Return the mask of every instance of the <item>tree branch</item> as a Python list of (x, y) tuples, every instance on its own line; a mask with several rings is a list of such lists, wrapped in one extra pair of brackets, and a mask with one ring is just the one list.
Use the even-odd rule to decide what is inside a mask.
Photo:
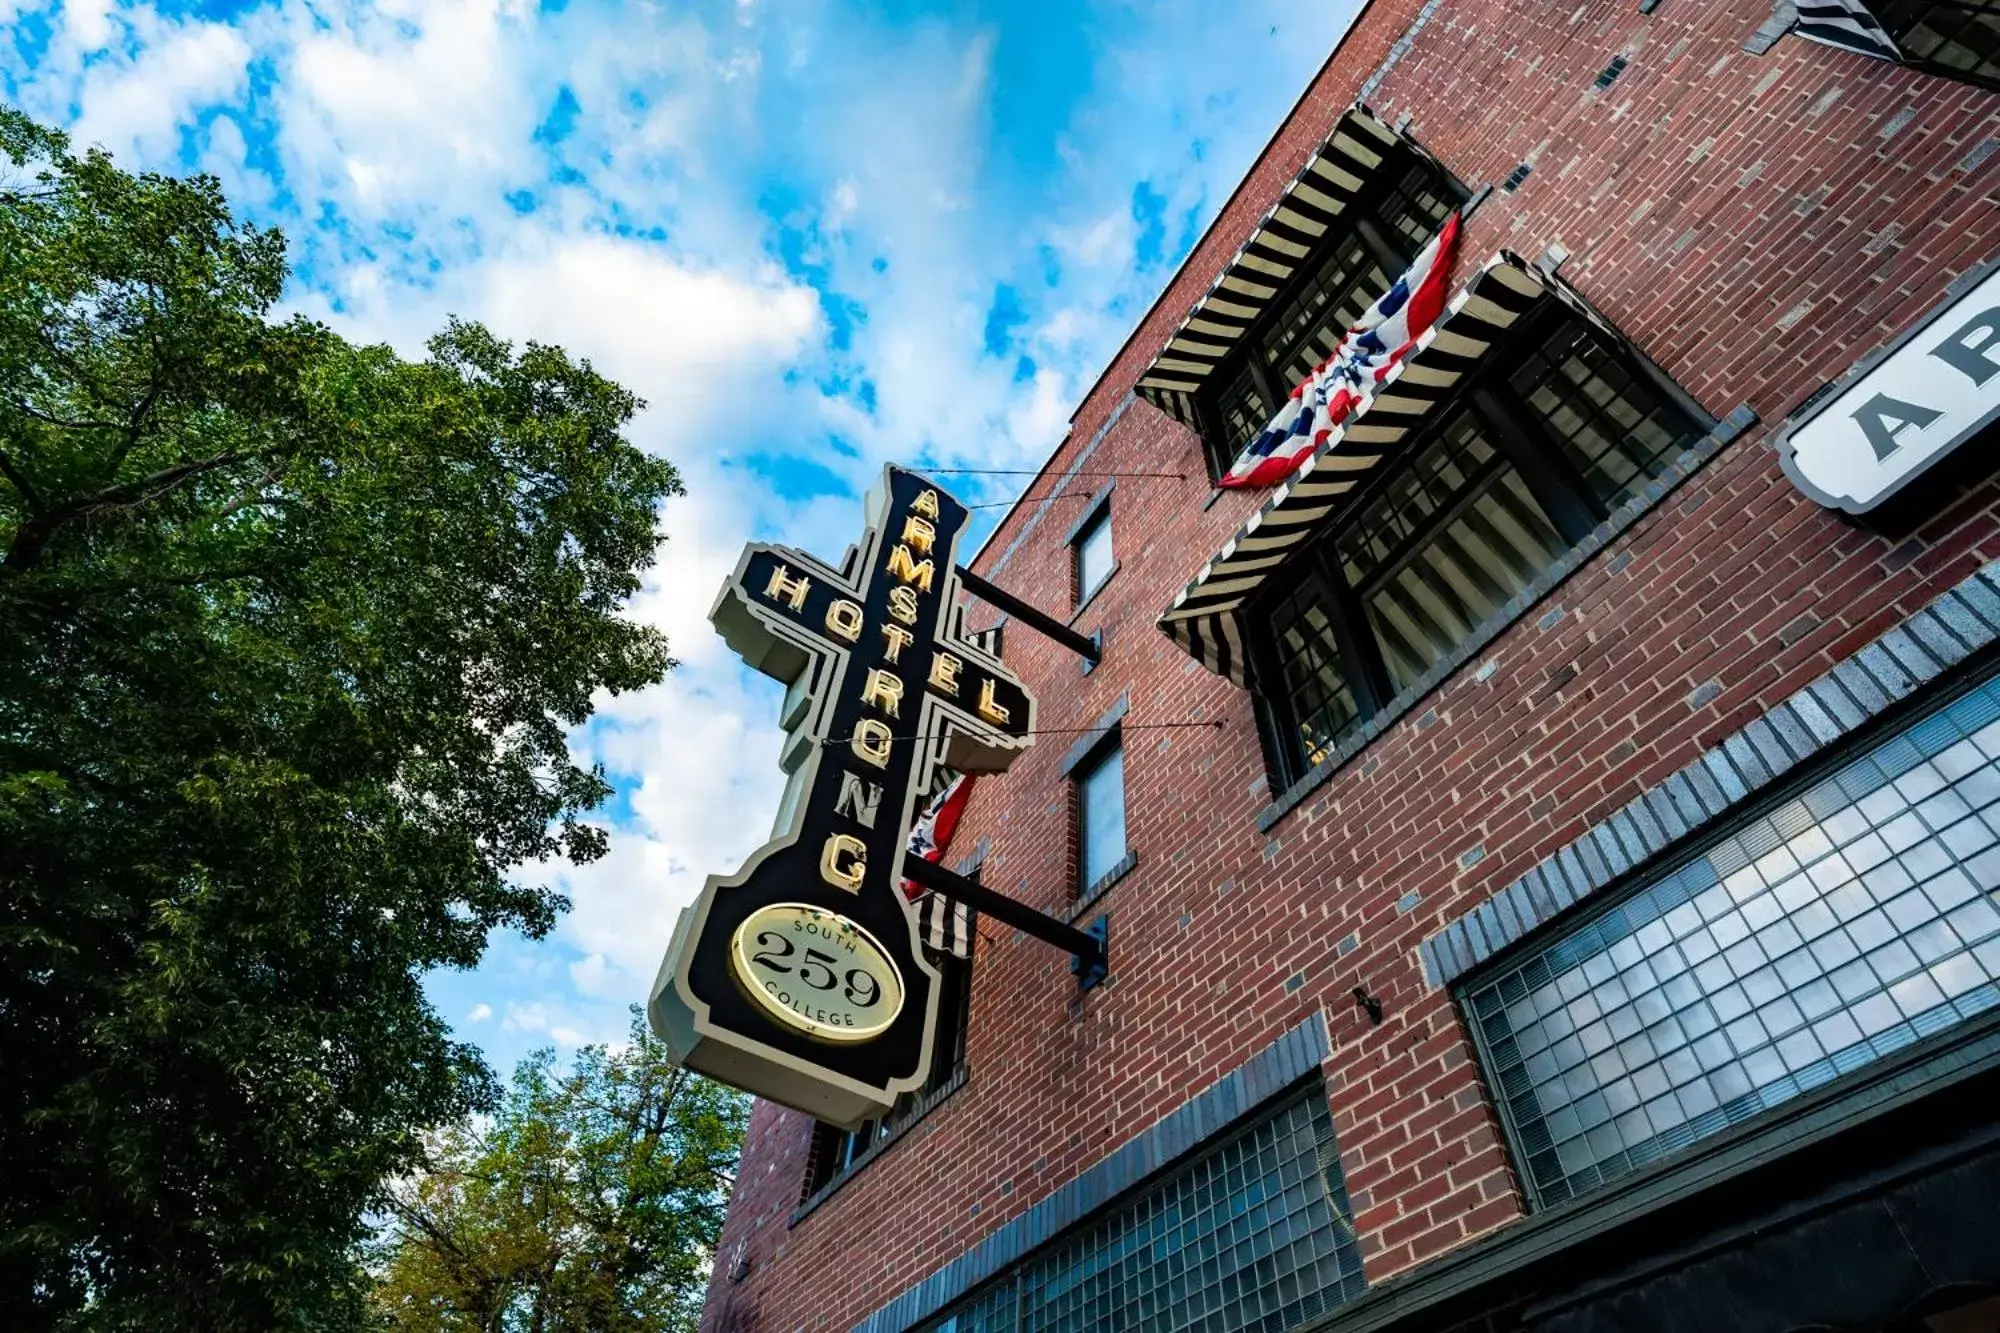
[(17, 410), (32, 418), (63, 429), (93, 429), (118, 431), (126, 428), (119, 423), (92, 419), (74, 420), (55, 416), (37, 409), (23, 400), (10, 397), (8, 402)]
[[(113, 449), (102, 475), (106, 483), (115, 478), (125, 459), (136, 445), (141, 435), (144, 421), (165, 389), (165, 381), (156, 374), (145, 396), (131, 413), (127, 424), (123, 428), (126, 437)], [(155, 351), (157, 357), (157, 337)]]
[(40, 515), (46, 512), (46, 506), (35, 489), (6, 453), (0, 451), (0, 473), (20, 492), (27, 503), (32, 514)]
[(231, 463), (271, 456), (281, 451), (270, 449), (247, 452), (232, 450), (160, 470), (132, 481), (106, 487), (78, 501), (72, 506), (79, 514), (107, 508), (140, 504), (170, 492), (188, 479)]
[(276, 482), (284, 471), (282, 460), (274, 460), (259, 477), (248, 484), (218, 512), (217, 520), (227, 519), (236, 512), (253, 504), (281, 504), (286, 502), (281, 499), (260, 499), (259, 494), (264, 488)]

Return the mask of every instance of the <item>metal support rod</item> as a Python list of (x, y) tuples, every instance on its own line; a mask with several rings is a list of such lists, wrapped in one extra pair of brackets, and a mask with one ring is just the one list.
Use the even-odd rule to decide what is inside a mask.
[(1074, 652), (1094, 665), (1100, 661), (1100, 649), (1096, 642), (964, 567), (960, 567), (958, 571), (962, 584), (968, 592)]
[(1077, 928), (986, 887), (943, 866), (911, 854), (904, 859), (904, 875), (915, 882), (1073, 955), (1084, 990), (1090, 988), (1107, 973), (1107, 944), (1100, 927), (1097, 933)]

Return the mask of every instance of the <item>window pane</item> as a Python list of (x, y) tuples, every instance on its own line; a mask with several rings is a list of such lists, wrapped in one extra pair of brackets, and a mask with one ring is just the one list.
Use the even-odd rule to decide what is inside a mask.
[(1092, 523), (1086, 532), (1079, 537), (1076, 546), (1078, 601), (1086, 600), (1109, 576), (1113, 565), (1112, 532), (1109, 512), (1106, 508)]
[[(1399, 273), (1389, 271), (1351, 228), (1336, 229), (1338, 237), (1323, 255), (1314, 257), (1320, 269), (1290, 298), (1280, 314), (1260, 334), (1259, 354), (1270, 367), (1279, 392), (1287, 392), (1328, 357), (1363, 311), (1388, 289)], [(1405, 152), (1406, 165), (1384, 174), (1391, 178), (1372, 204), (1370, 215), (1379, 236), (1404, 264), (1415, 258), (1463, 197), (1434, 166)]]
[(1526, 1155), (1521, 1167), (1548, 1204), (1589, 1189), (2000, 1003), (2000, 682), (1991, 682), (1825, 779), (1795, 801), (1711, 844), (1705, 855), (1465, 991), (1464, 1000), (1492, 1058), (1487, 1077)]
[(1386, 290), (1394, 277), (1370, 257), (1362, 242), (1350, 232), (1335, 244), (1320, 269), (1289, 302), (1264, 335), (1259, 351), (1271, 368), (1279, 390), (1286, 393), (1327, 358), (1364, 310)]
[(1452, 651), (1552, 564), (1566, 547), (1511, 465), (1502, 465), (1449, 524), (1428, 540), (1367, 600), (1368, 612), (1392, 679), (1399, 690), (1409, 686)]
[(1874, 0), (1872, 7), (1907, 57), (1941, 66), (1957, 73), (1989, 81), (2000, 81), (2000, 0)]
[(1244, 447), (1259, 434), (1275, 413), (1275, 405), (1267, 402), (1259, 390), (1250, 370), (1245, 365), (1220, 392), (1216, 401), (1216, 408), (1222, 431), (1221, 447), (1218, 452), (1218, 472), (1226, 471)]
[(1249, 1130), (1074, 1230), (929, 1324), (925, 1333), (1041, 1333), (1054, 1330), (1185, 1329), (1223, 1333), (1288, 1328), (1319, 1316), (1365, 1292), (1365, 1281), (1324, 1090), (1317, 1087), (1259, 1117)]
[(1122, 747), (1116, 738), (1079, 778), (1081, 846), (1081, 888), (1087, 890), (1095, 885), (1123, 859), (1126, 853)]
[(1408, 260), (1414, 258), (1436, 233), (1448, 215), (1463, 202), (1464, 195), (1427, 162), (1416, 162), (1406, 169), (1377, 207), (1376, 216), (1389, 234), (1389, 242)]
[(1462, 409), (1453, 412), (1411, 463), (1393, 475), (1338, 537), (1338, 555), (1351, 586), (1359, 590), (1396, 689), (1406, 688), (1451, 651), (1551, 564), (1566, 547), (1513, 468), (1501, 459), (1474, 414)]
[(1571, 322), (1525, 359), (1509, 380), (1515, 395), (1561, 441), (1564, 452), (1606, 508), (1615, 508), (1653, 478), (1697, 436), (1692, 422), (1611, 348), (1607, 340), (1583, 322)]
[(1363, 507), (1339, 530), (1338, 553), (1350, 586), (1365, 590), (1375, 581), (1385, 565), (1400, 555), (1422, 529), (1451, 508), (1461, 496), (1477, 488), (1499, 456), (1475, 416), (1461, 407), (1446, 414), (1433, 439), (1407, 465), (1395, 468)]
[(1309, 581), (1280, 602), (1275, 610), (1272, 628), (1285, 713), (1298, 746), (1295, 778), (1331, 752), (1340, 735), (1359, 719), (1358, 705), (1339, 656), (1323, 588)]

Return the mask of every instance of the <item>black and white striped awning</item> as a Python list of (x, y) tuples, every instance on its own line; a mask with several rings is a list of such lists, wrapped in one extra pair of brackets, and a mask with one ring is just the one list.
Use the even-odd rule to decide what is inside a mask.
[(1903, 58), (1899, 46), (1863, 0), (1794, 0), (1798, 19), (1796, 31), (1802, 37), (1863, 54), (1894, 61)]
[(1396, 451), (1440, 405), (1449, 401), (1495, 343), (1546, 299), (1559, 299), (1615, 338), (1619, 335), (1565, 285), (1505, 250), (1487, 262), (1455, 296), (1443, 314), (1370, 399), (1366, 400), (1287, 483), (1277, 488), (1231, 540), (1196, 575), (1158, 620), (1162, 629), (1210, 670), (1246, 686), (1252, 683), (1244, 652), (1243, 612), (1269, 578), (1279, 573), (1291, 554), (1327, 528), (1346, 494), (1362, 484), (1375, 464)]
[(1308, 259), (1331, 227), (1398, 146), (1408, 142), (1358, 104), (1348, 110), (1225, 269), (1210, 292), (1198, 302), (1138, 381), (1136, 392), (1184, 424), (1196, 427), (1194, 396), (1221, 361), (1226, 358), (1300, 264)]

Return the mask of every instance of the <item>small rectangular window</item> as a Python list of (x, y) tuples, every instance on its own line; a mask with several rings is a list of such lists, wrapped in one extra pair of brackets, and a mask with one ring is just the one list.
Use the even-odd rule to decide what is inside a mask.
[(1075, 773), (1078, 814), (1078, 838), (1079, 892), (1086, 895), (1115, 871), (1127, 856), (1123, 757), (1120, 734), (1114, 730)]
[(1109, 503), (1103, 503), (1073, 539), (1074, 571), (1077, 605), (1087, 602), (1110, 576), (1115, 565)]

